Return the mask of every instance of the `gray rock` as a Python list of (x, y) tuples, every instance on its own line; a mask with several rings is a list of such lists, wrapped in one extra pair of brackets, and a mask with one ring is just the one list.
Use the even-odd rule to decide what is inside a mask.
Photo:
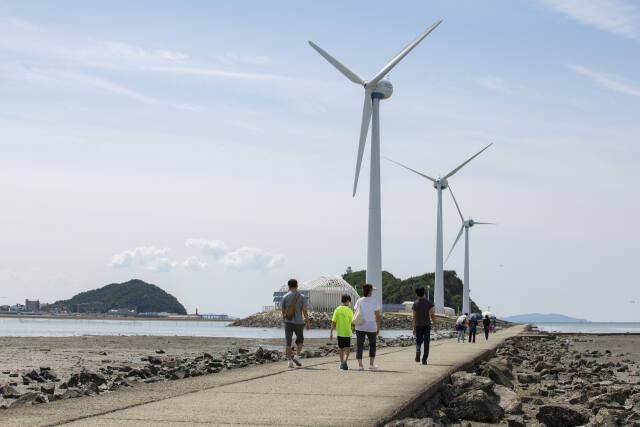
[(147, 360), (153, 365), (161, 365), (163, 360), (158, 357), (152, 356), (148, 356)]
[(0, 387), (0, 393), (4, 398), (11, 399), (19, 398), (21, 395), (16, 389), (8, 385), (7, 385)]
[(438, 427), (443, 426), (443, 424), (431, 418), (404, 418), (406, 419), (395, 420), (390, 422), (385, 425), (385, 427)]
[(540, 376), (535, 374), (519, 373), (517, 376), (519, 382), (525, 384), (539, 383), (540, 381)]
[(502, 408), (485, 392), (481, 390), (471, 390), (455, 398), (445, 410), (446, 415), (452, 420), (460, 420), (460, 419), (484, 422), (496, 422), (503, 416), (504, 412)]
[(540, 407), (536, 417), (537, 420), (549, 427), (570, 427), (583, 425), (589, 421), (589, 416), (570, 407), (559, 405), (545, 405)]
[(513, 384), (511, 380), (514, 377), (507, 365), (503, 363), (491, 361), (486, 364), (484, 369), (482, 372), (482, 376), (488, 377), (496, 383), (506, 387), (513, 388)]
[(526, 425), (522, 416), (511, 416), (506, 419), (507, 425), (509, 427), (525, 427)]
[(54, 394), (55, 390), (55, 384), (48, 383), (41, 386), (40, 391), (45, 394), (52, 395)]
[(84, 393), (76, 388), (70, 388), (66, 390), (65, 391), (65, 392), (60, 395), (60, 399), (73, 399), (73, 398), (82, 396)]
[(466, 372), (460, 371), (461, 372), (456, 372), (451, 375), (452, 387), (452, 393), (454, 396), (458, 396), (470, 390), (483, 390), (487, 392), (491, 391), (495, 383), (491, 379)]
[(59, 380), (54, 370), (49, 369), (42, 371), (42, 367), (41, 369), (41, 376), (45, 379), (51, 381), (57, 381)]
[(498, 398), (498, 405), (503, 409), (506, 414), (518, 414), (522, 413), (522, 402), (519, 396), (514, 391), (507, 387), (497, 384), (493, 387), (493, 391)]
[(594, 418), (592, 425), (600, 427), (617, 427), (619, 424), (619, 420), (617, 416), (613, 414), (610, 410), (606, 408), (601, 408), (598, 412)]
[(14, 401), (10, 404), (10, 408), (33, 405), (35, 404), (48, 402), (47, 398), (43, 394), (36, 392), (27, 392), (19, 397), (18, 399)]

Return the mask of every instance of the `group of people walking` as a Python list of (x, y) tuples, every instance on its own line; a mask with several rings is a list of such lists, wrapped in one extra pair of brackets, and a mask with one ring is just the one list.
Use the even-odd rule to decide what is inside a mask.
[[(480, 315), (474, 316), (470, 316), (469, 313), (464, 313), (464, 315), (460, 316), (456, 322), (455, 328), (457, 333), (457, 338), (458, 342), (465, 342), (465, 337), (467, 329), (469, 329), (468, 342), (471, 343), (475, 343), (477, 330), (479, 324), (478, 317), (482, 317)], [(496, 333), (496, 317), (490, 318), (487, 313), (482, 319), (482, 326), (484, 330), (485, 340), (488, 340), (490, 332)]]
[[(378, 300), (372, 296), (372, 292), (377, 289), (370, 284), (364, 284), (363, 289), (363, 296), (356, 301), (352, 310), (350, 306), (352, 301), (350, 295), (342, 295), (341, 300), (341, 305), (334, 310), (330, 332), (331, 341), (336, 330), (340, 361), (340, 369), (348, 370), (348, 360), (351, 344), (351, 337), (354, 332), (356, 336), (356, 359), (358, 363), (358, 370), (364, 371), (363, 359), (364, 345), (368, 340), (369, 370), (375, 371), (379, 368), (375, 363), (377, 337), (380, 332), (382, 307)], [(289, 279), (288, 284), (289, 292), (283, 296), (281, 305), (285, 328), (286, 359), (289, 367), (301, 366), (301, 355), (304, 338), (304, 330), (310, 330), (310, 325), (306, 298), (297, 290), (298, 284), (297, 279)], [(430, 332), (432, 327), (437, 333), (437, 326), (433, 303), (426, 298), (424, 288), (416, 288), (416, 294), (417, 298), (412, 307), (413, 315), (412, 323), (413, 327), (413, 334), (416, 338), (416, 354), (415, 361), (426, 365), (429, 353)], [(292, 354), (293, 333), (296, 335), (296, 353)]]

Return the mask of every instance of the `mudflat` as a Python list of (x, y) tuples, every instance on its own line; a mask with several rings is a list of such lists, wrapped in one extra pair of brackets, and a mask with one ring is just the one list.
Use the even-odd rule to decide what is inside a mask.
[[(147, 361), (141, 359), (160, 352), (165, 357), (189, 359), (199, 356), (206, 352), (212, 354), (224, 353), (242, 348), (254, 350), (260, 347), (271, 350), (284, 350), (284, 339), (252, 339), (213, 337), (111, 336), (75, 336), (71, 337), (0, 337), (0, 385), (4, 385), (16, 378), (8, 376), (12, 373), (20, 373), (46, 366), (55, 371), (60, 378), (64, 378), (82, 369), (94, 371), (106, 366), (127, 364), (133, 368), (143, 366)], [(305, 349), (314, 351), (323, 345), (329, 343), (329, 339), (305, 339)]]

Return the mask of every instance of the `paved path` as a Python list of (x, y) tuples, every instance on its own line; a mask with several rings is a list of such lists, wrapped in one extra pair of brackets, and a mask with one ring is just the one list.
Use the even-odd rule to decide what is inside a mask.
[(524, 326), (515, 326), (490, 336), (489, 342), (482, 337), (475, 344), (459, 343), (454, 339), (432, 342), (428, 367), (413, 362), (415, 351), (413, 347), (382, 349), (375, 359), (381, 370), (374, 372), (357, 372), (355, 359), (350, 362), (351, 371), (338, 370), (337, 356), (304, 360), (303, 368), (290, 369), (282, 362), (228, 371), (224, 373), (169, 382), (151, 384), (101, 396), (73, 399), (8, 411), (0, 415), (0, 425), (76, 425), (99, 426), (111, 425), (160, 426), (205, 425), (293, 425), (301, 426), (377, 425), (405, 412), (413, 405), (418, 405), (454, 371), (465, 368), (486, 355), (505, 339), (521, 333)]

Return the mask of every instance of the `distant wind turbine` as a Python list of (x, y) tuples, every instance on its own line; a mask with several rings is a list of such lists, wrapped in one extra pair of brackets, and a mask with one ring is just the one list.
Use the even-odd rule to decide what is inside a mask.
[(381, 232), (380, 164), (379, 101), (390, 97), (394, 91), (391, 83), (385, 76), (416, 46), (443, 21), (439, 20), (430, 27), (402, 50), (371, 79), (367, 81), (363, 79), (357, 74), (314, 43), (309, 41), (310, 46), (322, 56), (352, 82), (363, 86), (365, 92), (357, 159), (353, 191), (353, 197), (356, 193), (357, 185), (370, 122), (372, 121), (369, 203), (367, 259), (366, 282), (376, 286), (373, 296), (382, 304)]
[(437, 191), (438, 198), (437, 207), (437, 225), (436, 248), (436, 262), (435, 275), (434, 298), (434, 304), (437, 309), (444, 308), (444, 288), (443, 265), (443, 244), (442, 221), (442, 190), (448, 188), (448, 178), (451, 177), (472, 160), (492, 145), (492, 142), (477, 153), (464, 162), (444, 176), (436, 179), (408, 167), (389, 158), (384, 157), (390, 161), (427, 179), (433, 182), (433, 186)]
[(475, 225), (495, 225), (495, 223), (481, 222), (475, 221), (471, 218), (465, 220), (462, 214), (459, 206), (450, 186), (449, 189), (462, 222), (462, 225), (458, 234), (447, 256), (446, 263), (461, 236), (464, 230), (465, 236), (465, 256), (464, 271), (463, 294), (463, 313), (470, 313), (470, 296), (469, 273), (469, 229)]

